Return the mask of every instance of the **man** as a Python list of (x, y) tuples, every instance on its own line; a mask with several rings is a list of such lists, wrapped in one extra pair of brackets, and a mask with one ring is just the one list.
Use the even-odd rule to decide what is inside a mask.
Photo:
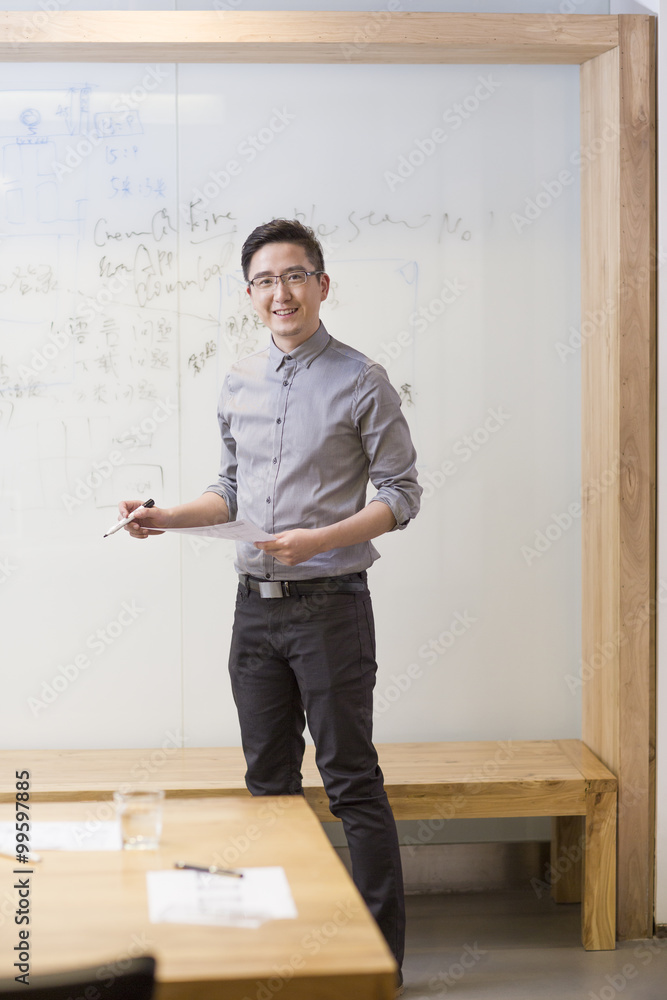
[[(247, 766), (246, 783), (252, 794), (300, 794), (305, 718), (316, 746), (316, 758), (334, 815), (342, 820), (351, 854), (354, 880), (402, 968), (405, 921), (401, 865), (396, 830), (372, 740), (372, 696), (376, 671), (373, 618), (365, 571), (379, 555), (370, 540), (392, 529), (405, 527), (420, 508), (414, 450), (398, 397), (381, 366), (329, 336), (318, 315), (330, 288), (319, 243), (311, 230), (297, 222), (278, 219), (255, 229), (242, 248), (242, 266), (253, 306), (272, 335), (269, 347), (232, 365), (223, 383), (218, 412), (223, 445), (219, 479), (197, 500), (168, 509), (152, 508), (125, 528), (134, 536), (143, 539), (151, 528), (200, 526), (245, 517), (275, 536), (272, 541), (237, 544), (238, 589), (229, 666)], [(140, 501), (120, 503), (120, 516), (126, 516)], [(366, 490), (369, 478), (378, 491), (367, 505)]]

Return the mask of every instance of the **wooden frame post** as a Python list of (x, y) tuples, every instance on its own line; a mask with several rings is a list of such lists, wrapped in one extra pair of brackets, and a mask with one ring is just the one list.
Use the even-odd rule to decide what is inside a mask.
[(654, 702), (655, 652), (655, 225), (654, 18), (619, 16), (619, 46), (584, 63), (581, 70), (581, 146), (590, 156), (582, 170), (582, 318), (594, 329), (582, 342), (582, 483), (584, 488), (582, 528), (583, 702), (582, 738), (619, 778), (618, 867), (618, 937), (625, 940), (652, 935), (653, 903), (655, 707)]

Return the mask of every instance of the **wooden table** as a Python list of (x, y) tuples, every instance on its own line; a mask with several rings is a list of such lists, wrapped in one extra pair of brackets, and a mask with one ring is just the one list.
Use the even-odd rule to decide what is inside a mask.
[[(581, 740), (495, 741), (383, 744), (377, 746), (388, 795), (396, 820), (438, 820), (456, 818), (552, 816), (553, 898), (561, 903), (582, 901), (582, 943), (589, 951), (615, 948), (617, 779)], [(240, 747), (182, 748), (167, 745), (154, 749), (0, 751), (0, 802), (12, 799), (14, 769), (27, 768), (31, 773), (31, 794), (35, 800), (91, 799), (108, 797), (123, 784), (164, 789), (167, 796), (238, 796), (244, 792), (245, 765)], [(313, 747), (307, 747), (302, 771), (305, 796), (320, 820), (334, 820), (314, 760)], [(227, 852), (227, 863), (236, 864), (232, 847)]]
[[(158, 852), (42, 852), (42, 863), (22, 867), (0, 856), (0, 900), (17, 898), (15, 867), (31, 869), (30, 886), (32, 963), (30, 976), (98, 964), (108, 969), (137, 954), (148, 953), (157, 957), (158, 1000), (256, 1000), (257, 995), (285, 1000), (386, 1000), (394, 997), (396, 965), (383, 938), (307, 803), (298, 797), (168, 799), (165, 804), (162, 841)], [(283, 865), (298, 912), (298, 918), (268, 922), (257, 929), (148, 923), (145, 871), (172, 868), (175, 859), (200, 864), (218, 863), (229, 846), (237, 852), (239, 866)], [(109, 803), (32, 803), (33, 821), (63, 819), (91, 822), (108, 818)], [(5, 919), (0, 952), (0, 977), (14, 977), (12, 946), (18, 943), (18, 926)], [(0, 804), (0, 820), (13, 819), (14, 808)]]

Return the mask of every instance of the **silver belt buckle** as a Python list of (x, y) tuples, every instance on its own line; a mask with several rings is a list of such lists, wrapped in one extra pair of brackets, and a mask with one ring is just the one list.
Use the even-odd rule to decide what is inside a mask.
[(289, 587), (286, 585), (287, 594), (284, 593), (283, 586), (280, 581), (259, 581), (259, 593), (261, 598), (280, 598), (284, 596), (289, 596)]

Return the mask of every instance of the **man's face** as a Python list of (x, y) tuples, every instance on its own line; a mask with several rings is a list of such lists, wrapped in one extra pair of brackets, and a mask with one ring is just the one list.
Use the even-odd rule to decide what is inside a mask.
[[(329, 277), (325, 274), (309, 276), (304, 284), (289, 287), (280, 280), (265, 293), (250, 286), (248, 290), (254, 307), (263, 323), (271, 330), (275, 344), (287, 354), (315, 333), (320, 324), (319, 313), (321, 303), (326, 299), (329, 289)], [(316, 268), (300, 245), (289, 243), (269, 243), (257, 250), (251, 259), (248, 274), (249, 280), (264, 275), (281, 275), (296, 269), (312, 272)]]

